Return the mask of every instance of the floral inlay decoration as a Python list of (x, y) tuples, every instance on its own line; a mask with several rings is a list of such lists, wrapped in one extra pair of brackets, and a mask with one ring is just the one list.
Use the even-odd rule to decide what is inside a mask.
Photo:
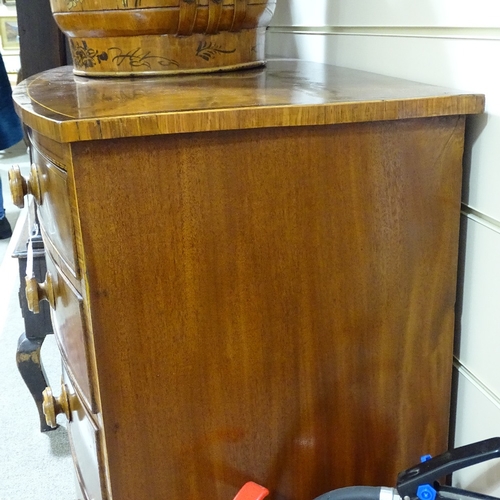
[(97, 50), (90, 48), (85, 40), (80, 43), (75, 41), (71, 39), (71, 50), (75, 66), (82, 68), (89, 68), (94, 67), (97, 63), (101, 64), (101, 61), (108, 61), (108, 54), (105, 52), (100, 52)]
[(196, 56), (197, 56), (207, 61), (219, 54), (229, 54), (234, 53), (237, 49), (227, 50), (223, 49), (222, 47), (211, 42), (200, 42), (196, 51)]

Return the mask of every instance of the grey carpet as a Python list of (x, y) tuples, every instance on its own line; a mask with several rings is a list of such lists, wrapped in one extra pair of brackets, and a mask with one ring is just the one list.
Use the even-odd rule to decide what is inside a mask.
[[(45, 433), (40, 433), (38, 415), (34, 403), (17, 369), (15, 356), (18, 338), (24, 332), (24, 324), (21, 316), (17, 294), (19, 286), (19, 280), (16, 260), (10, 257), (16, 234), (4, 249), (5, 257), (0, 262), (0, 466), (0, 500), (76, 500), (76, 493), (74, 471), (66, 428), (62, 426), (56, 430)], [(42, 349), (42, 360), (51, 385), (56, 388), (60, 386), (61, 362), (53, 336), (49, 334)], [(23, 213), (17, 214), (21, 223), (23, 218)]]

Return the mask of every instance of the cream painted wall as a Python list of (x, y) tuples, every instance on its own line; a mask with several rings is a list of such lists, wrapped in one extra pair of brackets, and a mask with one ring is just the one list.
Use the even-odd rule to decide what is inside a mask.
[[(493, 0), (418, 0), (278, 0), (277, 10), (268, 34), (268, 54), (316, 61), (380, 73), (402, 78), (486, 94), (486, 114), (469, 120), (467, 135), (462, 220), (463, 231), (461, 285), (462, 312), (457, 319), (462, 328), (455, 355), (455, 365), (458, 375), (455, 442), (457, 446), (500, 434), (500, 221), (500, 2)], [(500, 462), (473, 467), (454, 475), (455, 485), (500, 497)]]

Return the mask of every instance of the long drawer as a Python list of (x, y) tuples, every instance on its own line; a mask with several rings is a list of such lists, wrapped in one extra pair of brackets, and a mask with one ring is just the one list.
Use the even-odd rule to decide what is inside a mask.
[(88, 342), (86, 342), (86, 331), (84, 323), (83, 304), (82, 297), (54, 262), (51, 252), (46, 251), (46, 259), (47, 271), (53, 284), (54, 294), (54, 299), (51, 309), (51, 314), (53, 329), (63, 357), (74, 382), (86, 403), (93, 412), (97, 410), (89, 367)]
[(79, 487), (79, 500), (105, 500), (107, 497), (106, 493), (102, 486), (104, 482), (100, 474), (99, 462), (101, 453), (100, 454), (101, 431), (98, 426), (87, 412), (79, 397), (78, 393), (74, 390), (72, 379), (63, 367), (63, 383), (66, 387), (69, 399), (70, 417), (68, 424), (68, 432), (76, 470), (77, 479)]
[(75, 233), (71, 215), (71, 210), (68, 192), (68, 174), (52, 162), (33, 146), (32, 151), (32, 182), (36, 183), (38, 187), (37, 201), (39, 206), (38, 215), (40, 223), (45, 233), (45, 239), (49, 239), (67, 269), (75, 278), (79, 278), (79, 269), (75, 246)]

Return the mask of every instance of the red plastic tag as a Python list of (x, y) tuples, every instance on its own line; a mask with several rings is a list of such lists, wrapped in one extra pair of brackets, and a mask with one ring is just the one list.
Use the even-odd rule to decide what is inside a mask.
[(261, 500), (269, 495), (269, 490), (253, 482), (247, 482), (241, 489), (238, 493), (234, 498), (234, 500)]

